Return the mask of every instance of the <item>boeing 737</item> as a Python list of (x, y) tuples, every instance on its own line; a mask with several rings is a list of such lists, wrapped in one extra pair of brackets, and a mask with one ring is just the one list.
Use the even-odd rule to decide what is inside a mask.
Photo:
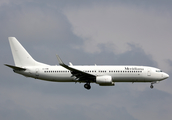
[(57, 59), (59, 63), (59, 66), (54, 66), (42, 63), (35, 60), (31, 57), (31, 56), (19, 42), (15, 37), (9, 37), (9, 41), (14, 61), (15, 65), (3, 64), (13, 69), (14, 72), (23, 75), (27, 77), (31, 77), (37, 79), (48, 81), (59, 82), (74, 82), (85, 83), (84, 86), (88, 91), (91, 87), (90, 83), (95, 83), (101, 86), (114, 86), (116, 81), (117, 82), (149, 82), (151, 83), (150, 88), (153, 88), (153, 84), (166, 79), (170, 76), (166, 73), (157, 68), (145, 66), (132, 66), (128, 65), (118, 66), (114, 65), (114, 66), (101, 65), (85, 66), (87, 65), (81, 66), (75, 66), (70, 63), (67, 65), (63, 62), (59, 56), (57, 54)]

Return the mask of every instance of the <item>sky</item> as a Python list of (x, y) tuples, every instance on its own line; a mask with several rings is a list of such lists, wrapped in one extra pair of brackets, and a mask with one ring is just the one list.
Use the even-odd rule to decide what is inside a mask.
[(76, 83), (60, 83), (43, 81), (26, 77), (16, 74), (9, 68), (3, 64), (14, 64), (8, 40), (8, 37), (16, 37), (20, 42), (32, 56), (37, 61), (52, 65), (59, 65), (55, 55), (58, 54), (65, 63), (71, 62), (75, 65), (140, 65), (156, 67), (172, 76), (172, 57), (171, 53), (172, 35), (172, 1), (170, 0), (106, 0), (29, 0), (1, 0), (0, 3), (0, 56), (1, 75), (0, 84), (0, 119), (5, 120), (13, 119), (14, 120), (45, 120), (49, 119), (53, 120), (62, 119), (66, 120), (71, 119), (81, 119), (86, 120), (105, 119), (112, 120), (116, 119), (121, 120), (143, 120), (147, 119), (156, 120), (171, 120), (172, 116), (172, 86), (171, 77), (154, 85), (154, 89), (150, 89), (150, 83), (116, 83), (116, 85), (111, 87), (103, 87), (96, 84), (91, 84), (91, 90), (84, 89), (83, 84)]

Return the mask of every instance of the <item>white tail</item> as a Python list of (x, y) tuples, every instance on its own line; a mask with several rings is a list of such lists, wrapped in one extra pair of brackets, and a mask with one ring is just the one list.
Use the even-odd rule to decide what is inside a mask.
[(15, 37), (9, 37), (9, 41), (13, 57), (15, 65), (16, 66), (20, 67), (29, 66), (38, 66), (47, 65), (42, 63), (41, 63), (34, 60), (31, 56), (19, 42)]

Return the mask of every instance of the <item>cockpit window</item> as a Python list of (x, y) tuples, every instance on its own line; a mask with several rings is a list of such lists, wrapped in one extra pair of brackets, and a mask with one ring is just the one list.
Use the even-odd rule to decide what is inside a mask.
[(156, 70), (156, 72), (162, 72), (162, 70)]

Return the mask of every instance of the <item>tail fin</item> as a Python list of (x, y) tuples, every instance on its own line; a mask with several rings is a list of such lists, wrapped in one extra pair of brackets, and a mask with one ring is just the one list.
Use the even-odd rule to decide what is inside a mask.
[(31, 56), (19, 42), (15, 37), (9, 37), (9, 39), (8, 37), (9, 41), (13, 57), (15, 65), (16, 66), (20, 67), (29, 66), (36, 66), (45, 65), (47, 64), (40, 63), (34, 60)]

